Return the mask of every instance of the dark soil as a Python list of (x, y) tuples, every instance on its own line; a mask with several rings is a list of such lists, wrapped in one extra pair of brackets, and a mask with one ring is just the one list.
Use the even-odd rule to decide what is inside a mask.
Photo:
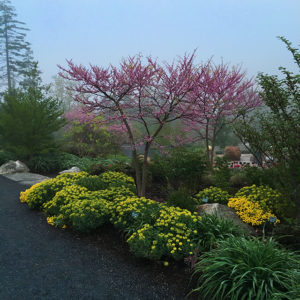
[(120, 299), (184, 299), (186, 295), (191, 289), (189, 268), (183, 263), (173, 262), (167, 267), (163, 266), (163, 262), (155, 262), (137, 258), (131, 254), (125, 241), (112, 226), (104, 226), (96, 232), (87, 235), (79, 234), (67, 229), (63, 230), (52, 227), (46, 223), (45, 216), (40, 212), (30, 210), (27, 205), (19, 203), (19, 192), (27, 188), (0, 176), (0, 299)]

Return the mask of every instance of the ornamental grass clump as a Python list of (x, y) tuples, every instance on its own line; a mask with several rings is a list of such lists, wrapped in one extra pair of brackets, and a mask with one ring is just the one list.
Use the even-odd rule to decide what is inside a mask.
[(253, 226), (258, 226), (263, 224), (271, 220), (273, 223), (277, 224), (281, 221), (269, 210), (266, 210), (261, 207), (259, 203), (252, 202), (247, 199), (248, 198), (242, 197), (238, 197), (240, 198), (230, 198), (228, 203), (228, 207), (233, 208), (236, 212), (243, 222), (250, 224)]
[(202, 218), (201, 222), (199, 224), (199, 239), (197, 243), (197, 247), (201, 252), (209, 251), (217, 246), (217, 242), (220, 240), (224, 240), (230, 237), (235, 236), (243, 236), (245, 233), (241, 228), (233, 223), (233, 221), (224, 218), (220, 218), (215, 215), (211, 215), (205, 214)]
[(221, 190), (223, 189), (216, 187), (212, 186), (210, 187), (205, 189), (201, 191), (197, 194), (195, 196), (196, 199), (199, 204), (210, 203), (217, 203), (224, 204), (226, 205), (230, 197), (229, 193), (227, 191)]
[(197, 292), (202, 299), (222, 300), (225, 299), (237, 300), (244, 299), (267, 300), (272, 299), (288, 299), (292, 300), (299, 299), (300, 295), (300, 259), (297, 255), (282, 248), (272, 239), (265, 241), (256, 238), (249, 240), (242, 238), (230, 238), (219, 242), (217, 248), (202, 255), (199, 262), (195, 266), (193, 275), (198, 277), (197, 287), (192, 292)]

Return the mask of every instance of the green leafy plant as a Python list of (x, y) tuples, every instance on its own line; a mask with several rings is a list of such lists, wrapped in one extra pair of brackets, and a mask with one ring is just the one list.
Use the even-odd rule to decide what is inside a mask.
[(172, 191), (168, 196), (167, 201), (166, 201), (169, 206), (173, 206), (183, 208), (181, 209), (186, 209), (190, 211), (194, 211), (196, 206), (196, 202), (193, 197), (191, 197), (186, 188), (181, 188), (180, 189), (176, 191)]
[(195, 266), (193, 276), (198, 276), (197, 287), (191, 292), (197, 292), (205, 299), (230, 299), (234, 300), (247, 299), (267, 300), (268, 299), (298, 299), (300, 294), (300, 271), (299, 257), (293, 253), (279, 247), (275, 241), (270, 239), (265, 242), (257, 238), (249, 240), (242, 238), (233, 237), (218, 242), (218, 247), (202, 255), (199, 262)]
[(178, 187), (184, 187), (193, 192), (197, 190), (201, 182), (201, 178), (204, 173), (206, 165), (206, 159), (205, 154), (201, 151), (190, 151), (187, 149), (181, 148), (175, 149), (169, 152), (171, 153), (161, 156), (159, 156), (152, 160), (149, 168), (151, 173), (153, 173), (154, 177), (160, 178), (167, 182), (174, 189), (178, 189)]
[(240, 227), (236, 225), (230, 220), (218, 217), (214, 215), (209, 215), (207, 214), (203, 216), (201, 221), (199, 225), (199, 231), (200, 235), (199, 240), (197, 244), (197, 248), (202, 251), (208, 251), (212, 249), (217, 247), (217, 241), (221, 241), (233, 236), (240, 236), (245, 235), (243, 231)]
[(10, 160), (16, 160), (17, 158), (15, 154), (11, 152), (5, 151), (1, 150), (3, 151), (0, 151), (0, 165), (1, 165), (8, 162)]

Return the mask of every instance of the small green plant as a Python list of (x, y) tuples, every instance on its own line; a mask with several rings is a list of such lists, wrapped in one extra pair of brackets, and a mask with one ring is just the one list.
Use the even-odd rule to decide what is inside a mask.
[(226, 205), (230, 197), (229, 193), (227, 191), (221, 190), (223, 189), (216, 187), (212, 186), (210, 187), (205, 189), (196, 194), (195, 197), (198, 203), (202, 204), (207, 203), (217, 203), (224, 204)]
[(168, 154), (156, 157), (151, 163), (149, 168), (154, 178), (161, 178), (169, 184), (171, 188), (176, 189), (183, 187), (193, 192), (197, 190), (201, 181), (202, 176), (204, 173), (206, 165), (206, 158), (203, 152), (199, 151), (190, 151), (183, 148), (173, 150)]
[(232, 221), (223, 218), (219, 218), (214, 215), (209, 215), (207, 214), (202, 217), (201, 223), (199, 224), (200, 230), (200, 236), (199, 241), (197, 244), (198, 249), (202, 251), (208, 251), (216, 247), (218, 241), (234, 236), (241, 236), (245, 234), (242, 229), (236, 225)]
[(76, 183), (77, 184), (80, 186), (84, 187), (91, 191), (103, 190), (109, 187), (109, 184), (106, 183), (102, 181), (100, 177), (96, 176), (90, 176), (88, 177), (84, 177), (79, 179)]
[(194, 211), (196, 206), (196, 201), (193, 199), (185, 188), (180, 188), (180, 189), (176, 191), (172, 191), (169, 195), (166, 202), (170, 206), (180, 207), (180, 208), (189, 210), (190, 211)]
[(300, 268), (299, 257), (293, 253), (282, 248), (272, 239), (265, 241), (256, 238), (250, 239), (233, 237), (228, 239), (218, 242), (218, 247), (202, 255), (199, 262), (195, 266), (193, 276), (198, 276), (197, 287), (191, 292), (198, 292), (202, 299), (229, 299), (233, 300), (248, 299), (264, 300), (275, 299), (299, 299), (300, 293)]
[(8, 162), (10, 160), (15, 160), (17, 159), (16, 155), (11, 152), (5, 151), (0, 151), (0, 165), (1, 165)]

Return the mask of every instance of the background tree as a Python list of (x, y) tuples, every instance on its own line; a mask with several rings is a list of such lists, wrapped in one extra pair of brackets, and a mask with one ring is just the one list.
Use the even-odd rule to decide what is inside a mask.
[(15, 89), (5, 93), (3, 99), (2, 103), (0, 103), (0, 141), (3, 149), (14, 152), (21, 158), (29, 158), (35, 154), (55, 147), (55, 145), (53, 133), (59, 129), (64, 123), (62, 116), (63, 112), (60, 107), (60, 103), (55, 98), (49, 97), (47, 87), (40, 85), (30, 86), (27, 90)]
[[(125, 131), (131, 144), (134, 167), (135, 167), (137, 188), (139, 197), (145, 195), (147, 175), (147, 160), (150, 148), (156, 138), (166, 123), (169, 123), (182, 117), (191, 103), (187, 100), (194, 88), (194, 83), (195, 77), (193, 65), (193, 55), (182, 58), (171, 64), (160, 65), (149, 57), (144, 62), (140, 56), (126, 59), (122, 61), (119, 67), (111, 66), (107, 68), (92, 66), (89, 69), (82, 66), (76, 66), (69, 60), (68, 65), (69, 69), (59, 68), (64, 72), (59, 75), (65, 78), (76, 82), (76, 87), (72, 88), (79, 93), (74, 99), (83, 104), (87, 112), (93, 111), (102, 115), (107, 122), (118, 122)], [(142, 138), (134, 136), (133, 122), (138, 122), (143, 126), (144, 134)], [(141, 172), (139, 166), (138, 159), (137, 146), (143, 144), (144, 146), (144, 158)]]
[(279, 68), (283, 76), (282, 79), (275, 75), (260, 74), (258, 77), (259, 83), (262, 89), (261, 95), (264, 105), (263, 111), (258, 112), (252, 116), (245, 115), (242, 121), (236, 124), (235, 129), (238, 136), (242, 139), (243, 143), (249, 143), (250, 147), (263, 154), (276, 164), (276, 177), (273, 179), (278, 182), (279, 188), (289, 196), (295, 205), (298, 217), (300, 220), (300, 72), (300, 53), (298, 49), (292, 47), (291, 43), (283, 37), (280, 37), (291, 53), (298, 68), (298, 74), (294, 74), (283, 67)]
[(29, 43), (25, 40), (28, 29), (24, 27), (25, 23), (17, 20), (17, 15), (14, 8), (9, 0), (0, 1), (0, 57), (1, 61), (0, 70), (0, 78), (6, 82), (6, 85), (9, 91), (16, 86), (17, 80), (21, 78), (24, 73), (32, 68), (33, 61), (32, 54)]
[(242, 114), (260, 105), (261, 101), (258, 94), (255, 89), (255, 84), (253, 80), (246, 78), (246, 74), (238, 67), (230, 67), (225, 64), (215, 65), (209, 62), (207, 64), (200, 67), (197, 72), (201, 74), (198, 78), (195, 95), (189, 114), (185, 117), (187, 129), (187, 131), (194, 131), (199, 139), (205, 141), (208, 159), (212, 166), (213, 162), (213, 155), (217, 137), (224, 127), (234, 123)]

